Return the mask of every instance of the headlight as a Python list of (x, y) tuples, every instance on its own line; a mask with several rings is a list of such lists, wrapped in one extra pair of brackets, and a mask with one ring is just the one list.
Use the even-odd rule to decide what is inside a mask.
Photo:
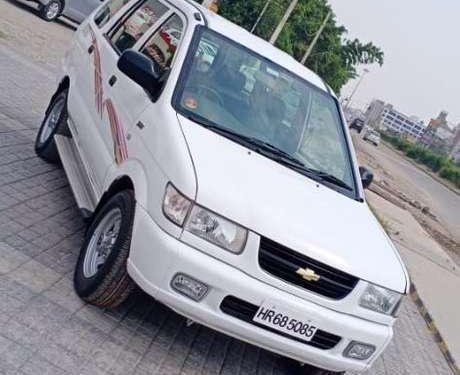
[(401, 298), (401, 294), (372, 284), (369, 284), (360, 299), (359, 304), (362, 307), (385, 314), (390, 315), (395, 313)]
[(180, 226), (183, 226), (186, 217), (192, 204), (190, 200), (189, 200), (177, 191), (172, 184), (168, 183), (167, 185), (163, 202), (163, 211), (165, 216), (174, 223)]
[(184, 229), (206, 240), (231, 252), (237, 254), (241, 252), (245, 246), (247, 235), (247, 230), (228, 220), (199, 206), (195, 206), (193, 207)]

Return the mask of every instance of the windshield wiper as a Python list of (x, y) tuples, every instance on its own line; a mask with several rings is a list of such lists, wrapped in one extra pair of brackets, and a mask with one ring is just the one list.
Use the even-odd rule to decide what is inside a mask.
[(251, 142), (252, 138), (241, 134), (230, 129), (213, 124), (211, 121), (205, 119), (200, 116), (197, 116), (192, 114), (188, 114), (187, 117), (190, 120), (205, 127), (205, 128), (210, 129), (218, 133), (236, 140), (242, 140), (247, 142)]
[(276, 157), (276, 160), (295, 166), (305, 168), (305, 164), (290, 154), (275, 146), (267, 142), (260, 140), (256, 138), (250, 138), (252, 143), (259, 148), (258, 150), (269, 154)]
[(251, 138), (250, 140), (259, 147), (263, 148), (263, 150), (271, 154), (273, 159), (285, 165), (292, 167), (298, 171), (310, 177), (331, 183), (342, 188), (352, 191), (353, 190), (350, 186), (340, 179), (331, 174), (323, 171), (317, 170), (307, 167), (304, 163), (288, 153), (269, 143), (255, 138)]
[(325, 181), (333, 184), (343, 188), (352, 192), (353, 188), (343, 181), (335, 176), (326, 172), (321, 171), (309, 168), (308, 169), (307, 168), (309, 174), (310, 173), (322, 181)]
[(247, 136), (239, 133), (227, 128), (216, 125), (206, 119), (190, 114), (187, 117), (192, 121), (236, 141), (242, 142), (250, 148), (286, 166), (288, 166), (313, 179), (330, 183), (350, 191), (354, 189), (340, 179), (326, 172), (325, 172), (307, 167), (304, 163), (288, 153), (269, 143), (256, 138)]
[(216, 125), (209, 121), (200, 117), (189, 114), (188, 118), (191, 120), (205, 127), (230, 138), (236, 140), (242, 141), (255, 151), (269, 153), (270, 155), (274, 155), (281, 158), (293, 163), (294, 164), (303, 167), (304, 165), (301, 161), (297, 159), (288, 153), (269, 143), (261, 140), (257, 138), (244, 135), (227, 128)]

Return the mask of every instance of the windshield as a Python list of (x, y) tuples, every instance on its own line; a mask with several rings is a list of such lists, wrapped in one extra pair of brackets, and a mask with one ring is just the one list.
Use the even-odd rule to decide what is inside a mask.
[[(182, 74), (175, 98), (176, 109), (181, 113), (215, 130), (221, 128), (229, 133), (262, 142), (305, 167), (306, 170), (318, 172), (342, 183), (341, 187), (354, 192), (355, 188), (350, 158), (341, 120), (335, 100), (332, 96), (265, 58), (217, 33), (205, 28), (200, 28), (199, 37), (188, 57), (187, 67)], [(272, 158), (278, 162), (280, 158)]]

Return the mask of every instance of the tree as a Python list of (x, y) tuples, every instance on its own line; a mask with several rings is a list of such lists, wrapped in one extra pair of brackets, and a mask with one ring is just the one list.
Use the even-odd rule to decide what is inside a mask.
[[(356, 69), (359, 65), (377, 63), (382, 66), (384, 60), (384, 55), (380, 48), (371, 43), (363, 43), (357, 39), (351, 40), (346, 38), (347, 31), (345, 27), (338, 25), (334, 14), (329, 20), (318, 42), (306, 63), (307, 66), (323, 78), (337, 93), (351, 79), (357, 76)], [(276, 44), (279, 48), (294, 56), (298, 61), (303, 56), (318, 29), (331, 8), (326, 0), (300, 0), (279, 38)], [(267, 0), (221, 0), (219, 13), (223, 16), (243, 27), (249, 31), (257, 19)], [(285, 10), (289, 4), (290, 0), (273, 0), (263, 18), (255, 30), (255, 34), (267, 40), (275, 29)]]

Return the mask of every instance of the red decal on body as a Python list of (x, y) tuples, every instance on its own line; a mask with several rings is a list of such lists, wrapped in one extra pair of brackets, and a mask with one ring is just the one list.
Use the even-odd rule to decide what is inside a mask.
[(89, 28), (91, 34), (94, 60), (94, 79), (95, 99), (95, 103), (97, 111), (102, 117), (103, 103), (103, 94), (102, 75), (101, 60), (100, 51), (97, 42), (95, 33), (92, 28)]
[(119, 164), (128, 158), (128, 151), (124, 136), (124, 131), (112, 100), (108, 98), (104, 100), (104, 95), (102, 79), (101, 57), (96, 38), (96, 35), (92, 28), (88, 28), (91, 34), (94, 59), (94, 80), (95, 102), (96, 109), (102, 120), (104, 108), (106, 109), (111, 131), (114, 147), (114, 155), (116, 163)]
[(114, 146), (114, 151), (115, 161), (119, 164), (128, 158), (128, 154), (127, 147), (124, 136), (124, 131), (119, 119), (113, 103), (110, 99), (106, 99), (102, 105), (106, 108), (111, 130)]

